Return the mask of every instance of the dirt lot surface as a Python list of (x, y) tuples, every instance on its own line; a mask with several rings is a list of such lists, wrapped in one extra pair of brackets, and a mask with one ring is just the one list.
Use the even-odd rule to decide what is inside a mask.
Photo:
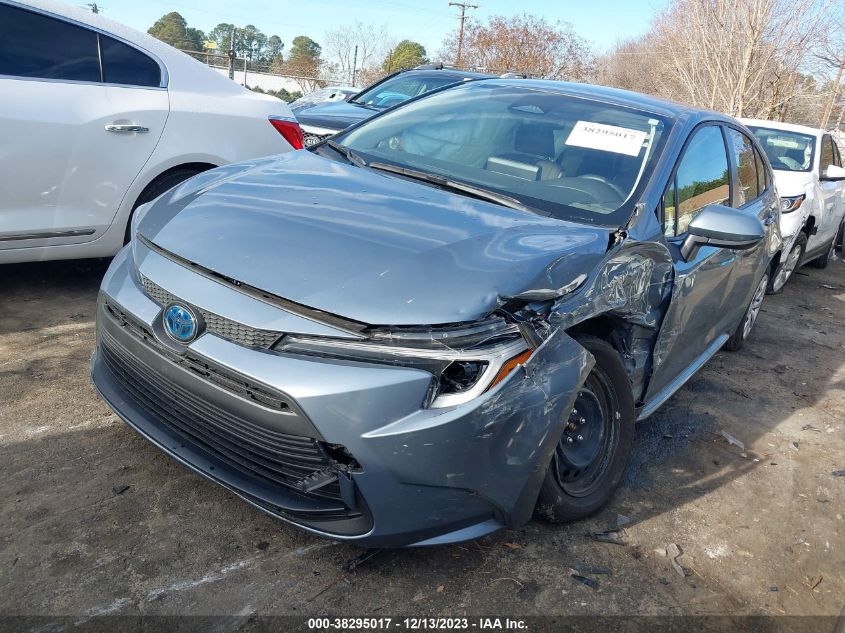
[[(238, 614), (242, 615), (679, 614), (839, 615), (845, 601), (845, 477), (833, 474), (845, 468), (845, 263), (836, 260), (824, 271), (804, 268), (780, 296), (768, 297), (750, 343), (739, 353), (721, 352), (659, 412), (638, 427), (633, 459), (623, 486), (609, 508), (593, 519), (564, 527), (535, 522), (473, 542), (427, 550), (382, 551), (350, 571), (345, 566), (364, 551), (311, 536), (262, 514), (228, 492), (181, 467), (125, 426), (97, 397), (88, 379), (88, 361), (93, 349), (95, 300), (104, 262), (64, 262), (0, 267), (0, 614), (66, 614), (82, 622), (96, 614)], [(595, 541), (589, 533), (618, 528), (617, 543)], [(675, 559), (663, 552), (675, 544), (682, 553)], [(722, 430), (743, 444), (728, 443)]]

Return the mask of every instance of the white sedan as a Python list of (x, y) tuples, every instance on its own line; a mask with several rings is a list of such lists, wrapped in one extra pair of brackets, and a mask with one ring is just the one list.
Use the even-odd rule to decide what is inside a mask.
[(35, 0), (26, 4), (10, 0), (0, 0), (0, 135), (0, 263), (111, 256), (123, 246), (133, 210), (194, 174), (225, 164), (302, 147), (302, 132), (288, 106), (278, 99), (247, 90), (199, 62), (156, 39), (82, 9), (48, 0)]
[(780, 292), (794, 271), (803, 264), (808, 263), (818, 268), (826, 267), (836, 246), (837, 236), (841, 234), (845, 215), (845, 170), (839, 150), (831, 135), (824, 130), (779, 122), (748, 119), (740, 119), (755, 135), (766, 153), (773, 169), (776, 187), (781, 198), (781, 232), (785, 241), (784, 254), (776, 273), (771, 280), (770, 292)]

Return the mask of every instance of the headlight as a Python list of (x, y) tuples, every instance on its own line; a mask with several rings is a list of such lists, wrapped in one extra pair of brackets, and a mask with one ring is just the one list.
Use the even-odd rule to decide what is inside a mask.
[(437, 408), (462, 404), (477, 397), (500, 382), (529, 358), (533, 351), (521, 334), (519, 327), (499, 316), (480, 322), (462, 326), (427, 328), (372, 328), (366, 332), (368, 338), (364, 340), (335, 339), (289, 335), (283, 337), (273, 348), (277, 352), (415, 368), (432, 373), (433, 381), (423, 406)]
[(802, 204), (806, 197), (806, 194), (800, 194), (802, 195), (791, 197), (781, 197), (781, 213), (789, 213), (794, 211), (801, 207)]

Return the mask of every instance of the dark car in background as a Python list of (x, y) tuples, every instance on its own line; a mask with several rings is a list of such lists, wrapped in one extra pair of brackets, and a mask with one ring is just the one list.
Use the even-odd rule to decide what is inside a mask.
[(295, 110), (296, 116), (303, 130), (305, 145), (311, 146), (352, 125), (369, 118), (382, 111), (416, 97), (448, 85), (460, 83), (464, 81), (492, 77), (488, 74), (452, 69), (438, 64), (423, 66), (395, 73), (343, 101), (335, 101)]
[(581, 519), (604, 507), (621, 481), (633, 443), (634, 423), (651, 415), (721, 348), (738, 349), (751, 332), (782, 244), (777, 221), (779, 201), (768, 161), (750, 131), (730, 117), (619, 90), (547, 81), (493, 79), (473, 81), (407, 102), (312, 148), (204, 172), (137, 210), (130, 244), (117, 255), (101, 283), (92, 380), (118, 414), (164, 452), (275, 516), (328, 537), (371, 546), (431, 545), (469, 539), (528, 521), (535, 513), (553, 522)]

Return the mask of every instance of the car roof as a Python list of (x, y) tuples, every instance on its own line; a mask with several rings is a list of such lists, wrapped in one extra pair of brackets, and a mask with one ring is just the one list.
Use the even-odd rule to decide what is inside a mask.
[(724, 114), (636, 92), (615, 88), (590, 84), (539, 79), (509, 79), (495, 78), (486, 80), (483, 83), (523, 87), (566, 95), (593, 99), (615, 105), (632, 107), (672, 118), (679, 118), (696, 115), (704, 117), (728, 121), (736, 120)]
[(745, 126), (759, 127), (800, 133), (818, 137), (826, 133), (823, 129), (800, 125), (782, 122), (758, 119), (742, 118), (740, 120)]
[(204, 64), (146, 33), (139, 31), (86, 9), (54, 0), (28, 0), (21, 2), (14, 0), (0, 0), (3, 4), (50, 14), (81, 25), (90, 27), (125, 41), (155, 57), (165, 69), (169, 86), (184, 90), (196, 89), (205, 92), (213, 92), (227, 94), (243, 94), (247, 90), (224, 75), (209, 68)]
[(491, 74), (473, 71), (467, 71), (445, 67), (441, 69), (434, 68), (416, 69), (410, 69), (401, 71), (401, 76), (411, 75), (433, 77), (441, 77), (445, 76), (457, 79), (477, 79), (492, 78), (497, 76)]

